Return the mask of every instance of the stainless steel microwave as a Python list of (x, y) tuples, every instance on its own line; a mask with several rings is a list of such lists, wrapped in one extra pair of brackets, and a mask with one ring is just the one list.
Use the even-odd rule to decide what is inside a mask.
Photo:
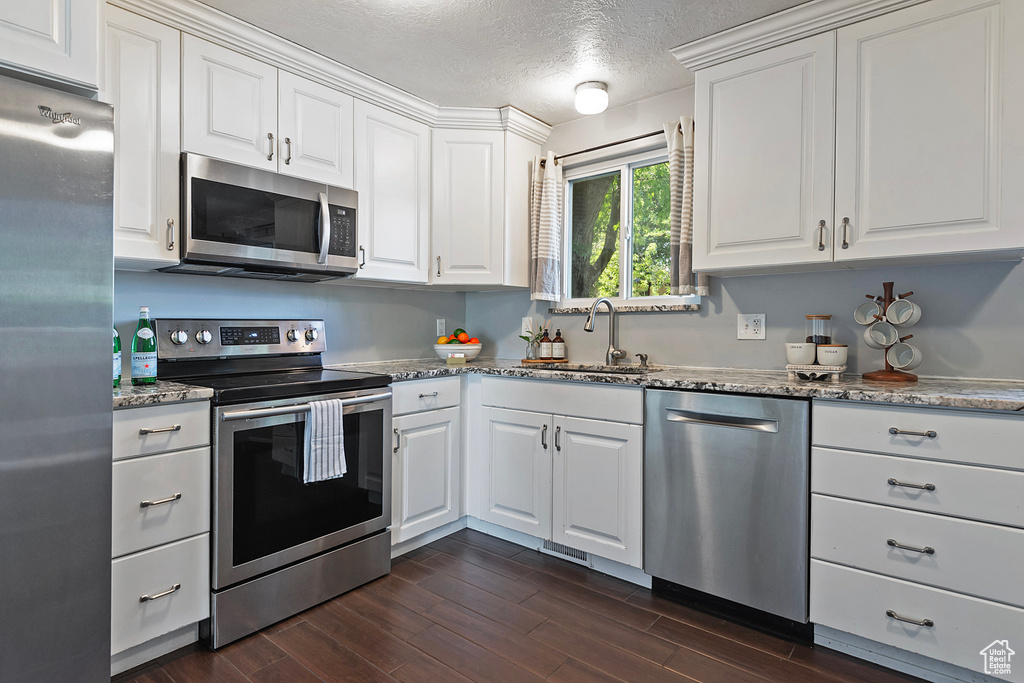
[(180, 264), (162, 269), (167, 272), (305, 281), (316, 281), (349, 275), (359, 269), (356, 254), (356, 219), (357, 193), (351, 190), (225, 162), (186, 152), (182, 157), (182, 225), (180, 244)]

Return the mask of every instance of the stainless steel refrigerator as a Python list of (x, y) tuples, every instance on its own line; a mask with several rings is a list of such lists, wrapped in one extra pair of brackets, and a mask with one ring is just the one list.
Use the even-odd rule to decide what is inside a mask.
[(110, 677), (111, 406), (113, 119), (111, 106), (0, 76), (0, 682), (105, 681)]

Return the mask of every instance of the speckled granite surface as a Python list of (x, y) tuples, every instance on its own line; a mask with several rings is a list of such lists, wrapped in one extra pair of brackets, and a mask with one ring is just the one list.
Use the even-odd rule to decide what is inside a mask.
[(866, 401), (910, 405), (951, 407), (1024, 412), (1024, 382), (968, 380), (921, 380), (917, 383), (894, 385), (864, 382), (858, 374), (836, 383), (821, 381), (789, 380), (786, 371), (668, 367), (654, 367), (648, 374), (610, 374), (563, 368), (551, 370), (521, 367), (518, 360), (478, 358), (464, 366), (449, 368), (439, 359), (406, 360), (364, 364), (333, 366), (391, 375), (397, 381), (470, 373), (506, 376), (622, 384), (661, 388)]
[(133, 386), (129, 380), (122, 380), (121, 386), (113, 391), (113, 409), (153, 405), (157, 404), (211, 399), (214, 391), (209, 388), (164, 381), (157, 381), (155, 385)]

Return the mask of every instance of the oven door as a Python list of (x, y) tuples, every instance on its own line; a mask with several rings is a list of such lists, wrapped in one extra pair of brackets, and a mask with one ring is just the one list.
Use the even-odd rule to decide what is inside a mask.
[[(388, 528), (391, 516), (391, 459), (389, 450), (392, 416), (391, 391), (387, 388), (214, 408), (213, 589), (218, 590), (335, 548)], [(345, 401), (343, 427), (347, 471), (343, 477), (309, 484), (303, 484), (304, 433), (309, 400), (338, 399)]]
[(250, 266), (259, 268), (342, 275), (358, 270), (356, 255), (356, 214), (357, 194), (351, 190), (236, 165), (194, 154), (182, 154), (184, 219), (186, 223), (181, 256), (186, 263)]

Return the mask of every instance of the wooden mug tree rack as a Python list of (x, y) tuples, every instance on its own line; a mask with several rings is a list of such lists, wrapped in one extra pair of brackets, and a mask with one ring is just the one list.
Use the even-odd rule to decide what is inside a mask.
[[(883, 359), (885, 363), (885, 369), (863, 373), (862, 378), (867, 381), (888, 382), (918, 382), (918, 377), (911, 373), (895, 369), (889, 361), (887, 354), (889, 347), (884, 347), (883, 352)], [(882, 300), (883, 312), (888, 311), (889, 306), (896, 298), (893, 293), (894, 282), (883, 282), (883, 295)], [(912, 291), (899, 295), (898, 299), (906, 298), (913, 295)], [(911, 339), (913, 334), (898, 338), (900, 342)], [(869, 294), (867, 298), (878, 302), (878, 296)], [(875, 318), (880, 321), (885, 321), (886, 317), (875, 314)]]

